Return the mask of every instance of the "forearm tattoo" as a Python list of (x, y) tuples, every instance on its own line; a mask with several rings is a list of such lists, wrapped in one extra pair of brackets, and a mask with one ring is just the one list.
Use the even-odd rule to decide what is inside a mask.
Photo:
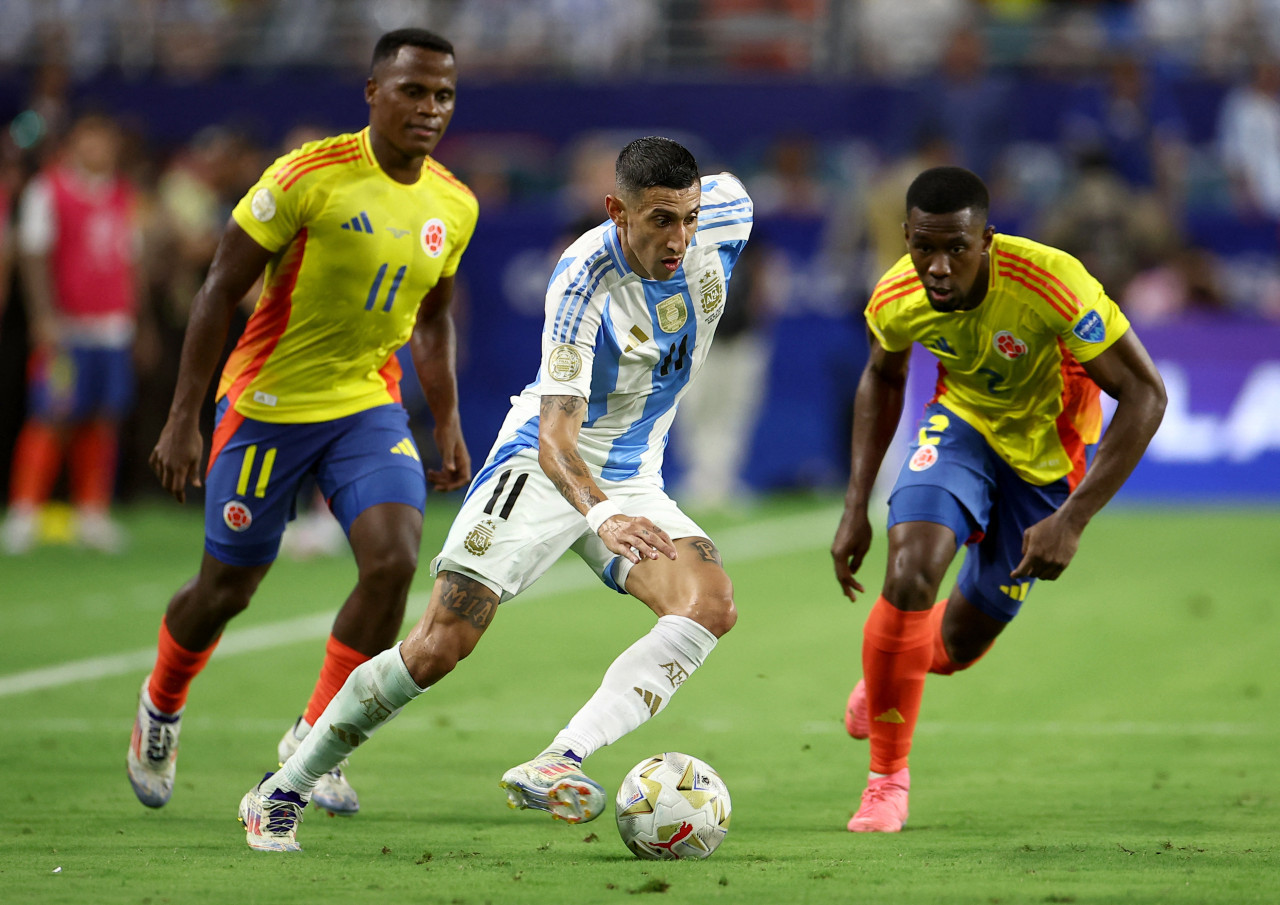
[[(592, 476), (585, 462), (575, 448), (556, 451), (553, 469), (548, 476), (564, 498), (576, 507), (588, 509), (602, 501), (603, 496), (596, 492)], [(585, 414), (586, 400), (576, 396), (544, 396), (541, 401), (540, 416), (546, 418), (554, 414), (582, 419)]]
[(702, 561), (722, 565), (722, 560), (718, 550), (712, 542), (706, 539), (697, 539), (690, 542)]
[(553, 412), (557, 411), (562, 414), (572, 416), (583, 414), (586, 404), (586, 400), (577, 396), (545, 396), (541, 398), (540, 413), (542, 417), (547, 417)]
[(493, 591), (475, 580), (454, 572), (441, 572), (442, 589), (441, 604), (444, 609), (456, 614), (465, 619), (476, 629), (485, 629), (492, 622), (498, 602)]

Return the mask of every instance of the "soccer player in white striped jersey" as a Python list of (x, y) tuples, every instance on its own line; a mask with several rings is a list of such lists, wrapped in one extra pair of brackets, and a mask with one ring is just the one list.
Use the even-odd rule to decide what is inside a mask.
[[(566, 550), (574, 549), (611, 588), (638, 598), (658, 616), (652, 630), (616, 657), (596, 692), (536, 758), (506, 771), (500, 783), (512, 808), (534, 808), (571, 823), (591, 821), (606, 808), (606, 791), (582, 771), (582, 760), (659, 713), (736, 621), (732, 585), (713, 541), (663, 492), (662, 455), (679, 400), (702, 366), (724, 308), (727, 282), (751, 231), (752, 203), (741, 183), (729, 173), (700, 178), (693, 155), (673, 140), (652, 136), (627, 144), (617, 159), (615, 192), (604, 200), (609, 219), (574, 242), (560, 258), (549, 283), (538, 378), (517, 397), (484, 466), (478, 472), (433, 568), (436, 579), (427, 611), (403, 642), (357, 668), (291, 758), (248, 794), (269, 807), (272, 797), (305, 802), (317, 781), (402, 708), (452, 671), (475, 647), (502, 604), (534, 583)], [(249, 835), (250, 844), (265, 850), (297, 850), (294, 820)]]

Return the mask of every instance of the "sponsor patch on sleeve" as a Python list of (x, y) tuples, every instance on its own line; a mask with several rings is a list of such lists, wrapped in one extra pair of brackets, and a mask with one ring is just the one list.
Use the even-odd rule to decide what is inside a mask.
[(1089, 343), (1101, 343), (1106, 337), (1105, 325), (1101, 317), (1095, 310), (1091, 309), (1077, 322), (1073, 329), (1073, 333), (1080, 339)]

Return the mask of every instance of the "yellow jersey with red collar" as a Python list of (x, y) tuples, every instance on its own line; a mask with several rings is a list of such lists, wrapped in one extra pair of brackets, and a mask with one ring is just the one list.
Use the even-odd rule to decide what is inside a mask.
[(274, 162), (232, 211), (236, 224), (273, 255), (266, 269), (262, 293), (242, 335), (223, 370), (217, 394), (243, 416), (274, 423), (306, 423), (331, 420), (399, 400), (400, 367), (394, 353), (409, 340), (422, 299), (441, 279), (453, 275), (475, 228), (479, 209), (474, 195), (446, 169), (428, 156), (416, 183), (409, 185), (392, 180), (375, 161), (367, 129), (306, 144)]
[(908, 254), (898, 261), (878, 283), (865, 311), (868, 326), (885, 351), (902, 352), (918, 341), (939, 360), (935, 399), (981, 433), (994, 450), (1026, 481), (1041, 486), (1066, 476), (1073, 489), (1085, 472), (1087, 445), (1099, 442), (1102, 422), (1099, 389), (1080, 365), (1108, 349), (1129, 327), (1128, 320), (1079, 261), (1065, 252), (1020, 237), (996, 234), (990, 247), (988, 289), (980, 305), (968, 311), (940, 312), (933, 309)]

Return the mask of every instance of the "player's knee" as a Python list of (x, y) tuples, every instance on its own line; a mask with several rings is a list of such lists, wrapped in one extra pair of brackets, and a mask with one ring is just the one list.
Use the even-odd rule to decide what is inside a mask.
[(685, 615), (697, 622), (718, 638), (724, 635), (733, 628), (737, 620), (737, 613), (730, 581), (726, 575), (722, 581), (701, 584), (692, 594)]
[(244, 611), (249, 605), (258, 583), (237, 572), (223, 570), (212, 574), (203, 574), (194, 582), (179, 592), (179, 597), (186, 593), (188, 602), (195, 605), (198, 609), (217, 618), (224, 623)]
[(412, 634), (401, 643), (401, 656), (415, 683), (422, 689), (435, 684), (450, 673), (471, 651), (450, 637)]
[(400, 599), (411, 584), (418, 567), (418, 559), (416, 550), (393, 546), (361, 557), (358, 580), (360, 585), (388, 599)]
[(900, 610), (909, 611), (917, 611), (929, 609), (935, 602), (936, 585), (924, 571), (913, 569), (896, 569), (891, 567), (883, 587), (883, 594), (888, 601)]

